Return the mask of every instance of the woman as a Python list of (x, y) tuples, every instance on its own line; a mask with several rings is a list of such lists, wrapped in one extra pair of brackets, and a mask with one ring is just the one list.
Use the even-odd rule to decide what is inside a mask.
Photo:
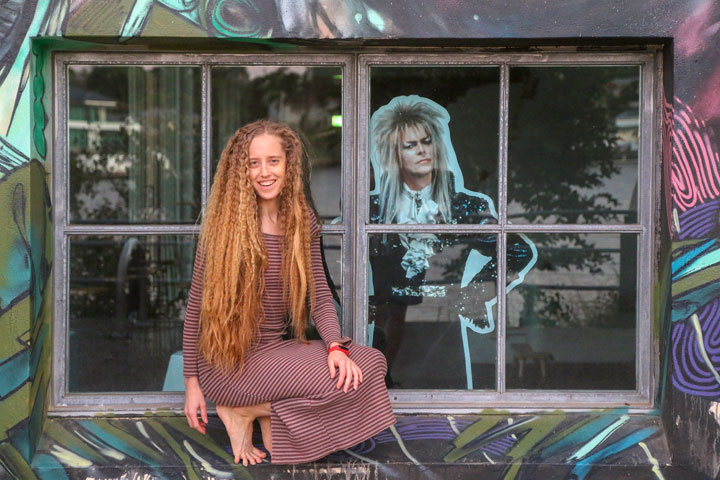
[[(207, 421), (205, 395), (213, 401), (230, 437), (235, 463), (258, 464), (267, 454), (252, 446), (252, 422), (258, 418), (264, 443), (273, 463), (297, 463), (311, 461), (356, 444), (392, 425), (395, 421), (383, 381), (386, 368), (384, 357), (378, 350), (353, 344), (349, 338), (341, 337), (338, 320), (322, 266), (319, 225), (306, 200), (303, 186), (302, 143), (288, 126), (259, 120), (236, 131), (222, 153), (203, 221), (186, 316), (183, 342), (186, 395), (185, 412), (190, 426), (204, 434)], [(306, 340), (308, 302), (311, 316), (324, 342)], [(282, 340), (289, 325), (295, 339)]]
[[(407, 309), (429, 297), (445, 297), (454, 299), (448, 306), (450, 318), (460, 320), (467, 389), (473, 389), (470, 353), (467, 341), (468, 330), (483, 334), (494, 331), (493, 308), (496, 302), (495, 286), (497, 273), (497, 244), (495, 235), (438, 235), (426, 233), (390, 233), (370, 236), (369, 246), (372, 274), (371, 321), (376, 321), (381, 338), (376, 339), (377, 346), (383, 345), (390, 372), (400, 347)], [(371, 120), (371, 161), (374, 169), (377, 188), (370, 193), (370, 222), (390, 224), (475, 224), (496, 223), (497, 215), (492, 199), (487, 195), (465, 189), (462, 174), (451, 142), (449, 126), (450, 116), (446, 109), (432, 100), (415, 95), (396, 97), (373, 113)], [(517, 277), (507, 291), (518, 284), (536, 261), (535, 247), (525, 235), (509, 234), (507, 240), (507, 278)], [(428, 282), (425, 277), (431, 258), (448, 248), (456, 256), (462, 255), (458, 266), (445, 271), (442, 282)]]

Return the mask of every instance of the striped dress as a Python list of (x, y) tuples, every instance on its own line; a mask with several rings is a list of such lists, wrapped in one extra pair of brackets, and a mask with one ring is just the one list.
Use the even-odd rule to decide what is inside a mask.
[[(223, 372), (210, 366), (198, 351), (200, 305), (204, 264), (200, 254), (196, 256), (183, 336), (184, 377), (197, 376), (204, 395), (218, 405), (242, 406), (271, 402), (272, 464), (283, 464), (309, 462), (357, 444), (394, 424), (395, 420), (385, 386), (386, 360), (382, 353), (375, 349), (352, 343), (349, 337), (341, 337), (338, 319), (322, 265), (319, 226), (313, 221), (311, 253), (316, 298), (311, 316), (323, 340), (304, 344), (295, 340), (284, 340), (286, 308), (282, 300), (281, 259), (282, 237), (263, 233), (269, 259), (263, 296), (264, 319), (260, 327), (258, 342), (248, 354), (242, 371)], [(356, 391), (351, 388), (346, 394), (329, 375), (327, 347), (331, 342), (339, 342), (349, 347), (351, 359), (362, 369), (364, 380)]]

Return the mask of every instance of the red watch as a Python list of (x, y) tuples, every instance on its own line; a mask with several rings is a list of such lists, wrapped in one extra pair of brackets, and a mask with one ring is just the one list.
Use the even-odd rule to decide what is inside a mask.
[(341, 345), (334, 345), (328, 349), (328, 354), (332, 352), (337, 350), (340, 351), (349, 357), (349, 350), (348, 348)]

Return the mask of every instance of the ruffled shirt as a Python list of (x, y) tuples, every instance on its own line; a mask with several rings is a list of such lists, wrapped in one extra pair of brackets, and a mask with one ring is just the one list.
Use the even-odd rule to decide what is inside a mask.
[[(403, 190), (398, 207), (396, 218), (397, 224), (434, 224), (436, 216), (439, 210), (439, 206), (432, 198), (432, 183), (418, 191), (413, 190), (403, 183)], [(400, 241), (407, 250), (400, 264), (406, 272), (406, 278), (411, 278), (429, 268), (429, 258), (434, 255), (433, 245), (437, 242), (437, 238), (434, 234), (422, 233), (415, 233), (411, 234), (399, 234)]]

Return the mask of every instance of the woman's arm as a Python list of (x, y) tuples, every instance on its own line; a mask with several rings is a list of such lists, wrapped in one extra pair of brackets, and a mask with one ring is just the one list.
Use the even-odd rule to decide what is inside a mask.
[[(198, 248), (194, 264), (190, 292), (187, 305), (183, 333), (183, 372), (185, 379), (185, 412), (189, 426), (204, 434), (206, 425), (208, 421), (205, 400), (198, 379), (197, 354), (198, 350), (199, 324), (204, 267), (204, 256)], [(198, 411), (199, 409), (202, 422), (198, 419)]]
[(311, 222), (313, 222), (311, 229), (311, 260), (312, 272), (315, 289), (315, 295), (311, 315), (319, 334), (328, 348), (334, 343), (337, 343), (346, 346), (351, 343), (351, 338), (342, 336), (337, 314), (333, 301), (332, 293), (329, 288), (322, 263), (320, 228), (313, 214), (311, 214)]
[[(191, 377), (185, 377), (185, 409), (184, 411), (190, 427), (199, 431), (200, 433), (205, 434), (206, 426), (208, 422), (206, 403), (205, 399), (200, 387), (198, 379), (195, 375)], [(197, 413), (199, 409), (202, 417), (199, 421)]]
[(203, 278), (205, 265), (203, 252), (198, 248), (194, 262), (193, 273), (188, 301), (185, 314), (185, 319), (183, 333), (183, 375), (186, 377), (197, 377), (198, 373), (197, 360), (199, 333), (199, 329), (200, 311), (202, 298)]
[[(311, 258), (312, 272), (315, 288), (315, 296), (311, 313), (314, 322), (320, 335), (328, 348), (340, 344), (347, 346), (351, 343), (351, 338), (341, 336), (341, 331), (336, 310), (332, 300), (332, 294), (329, 288), (322, 263), (320, 228), (314, 215), (310, 214), (313, 224), (311, 228)], [(344, 353), (337, 351), (328, 353), (328, 362), (330, 377), (335, 379), (337, 374), (337, 389), (342, 388), (346, 393), (351, 388), (357, 390), (363, 379), (362, 370), (349, 358)]]

